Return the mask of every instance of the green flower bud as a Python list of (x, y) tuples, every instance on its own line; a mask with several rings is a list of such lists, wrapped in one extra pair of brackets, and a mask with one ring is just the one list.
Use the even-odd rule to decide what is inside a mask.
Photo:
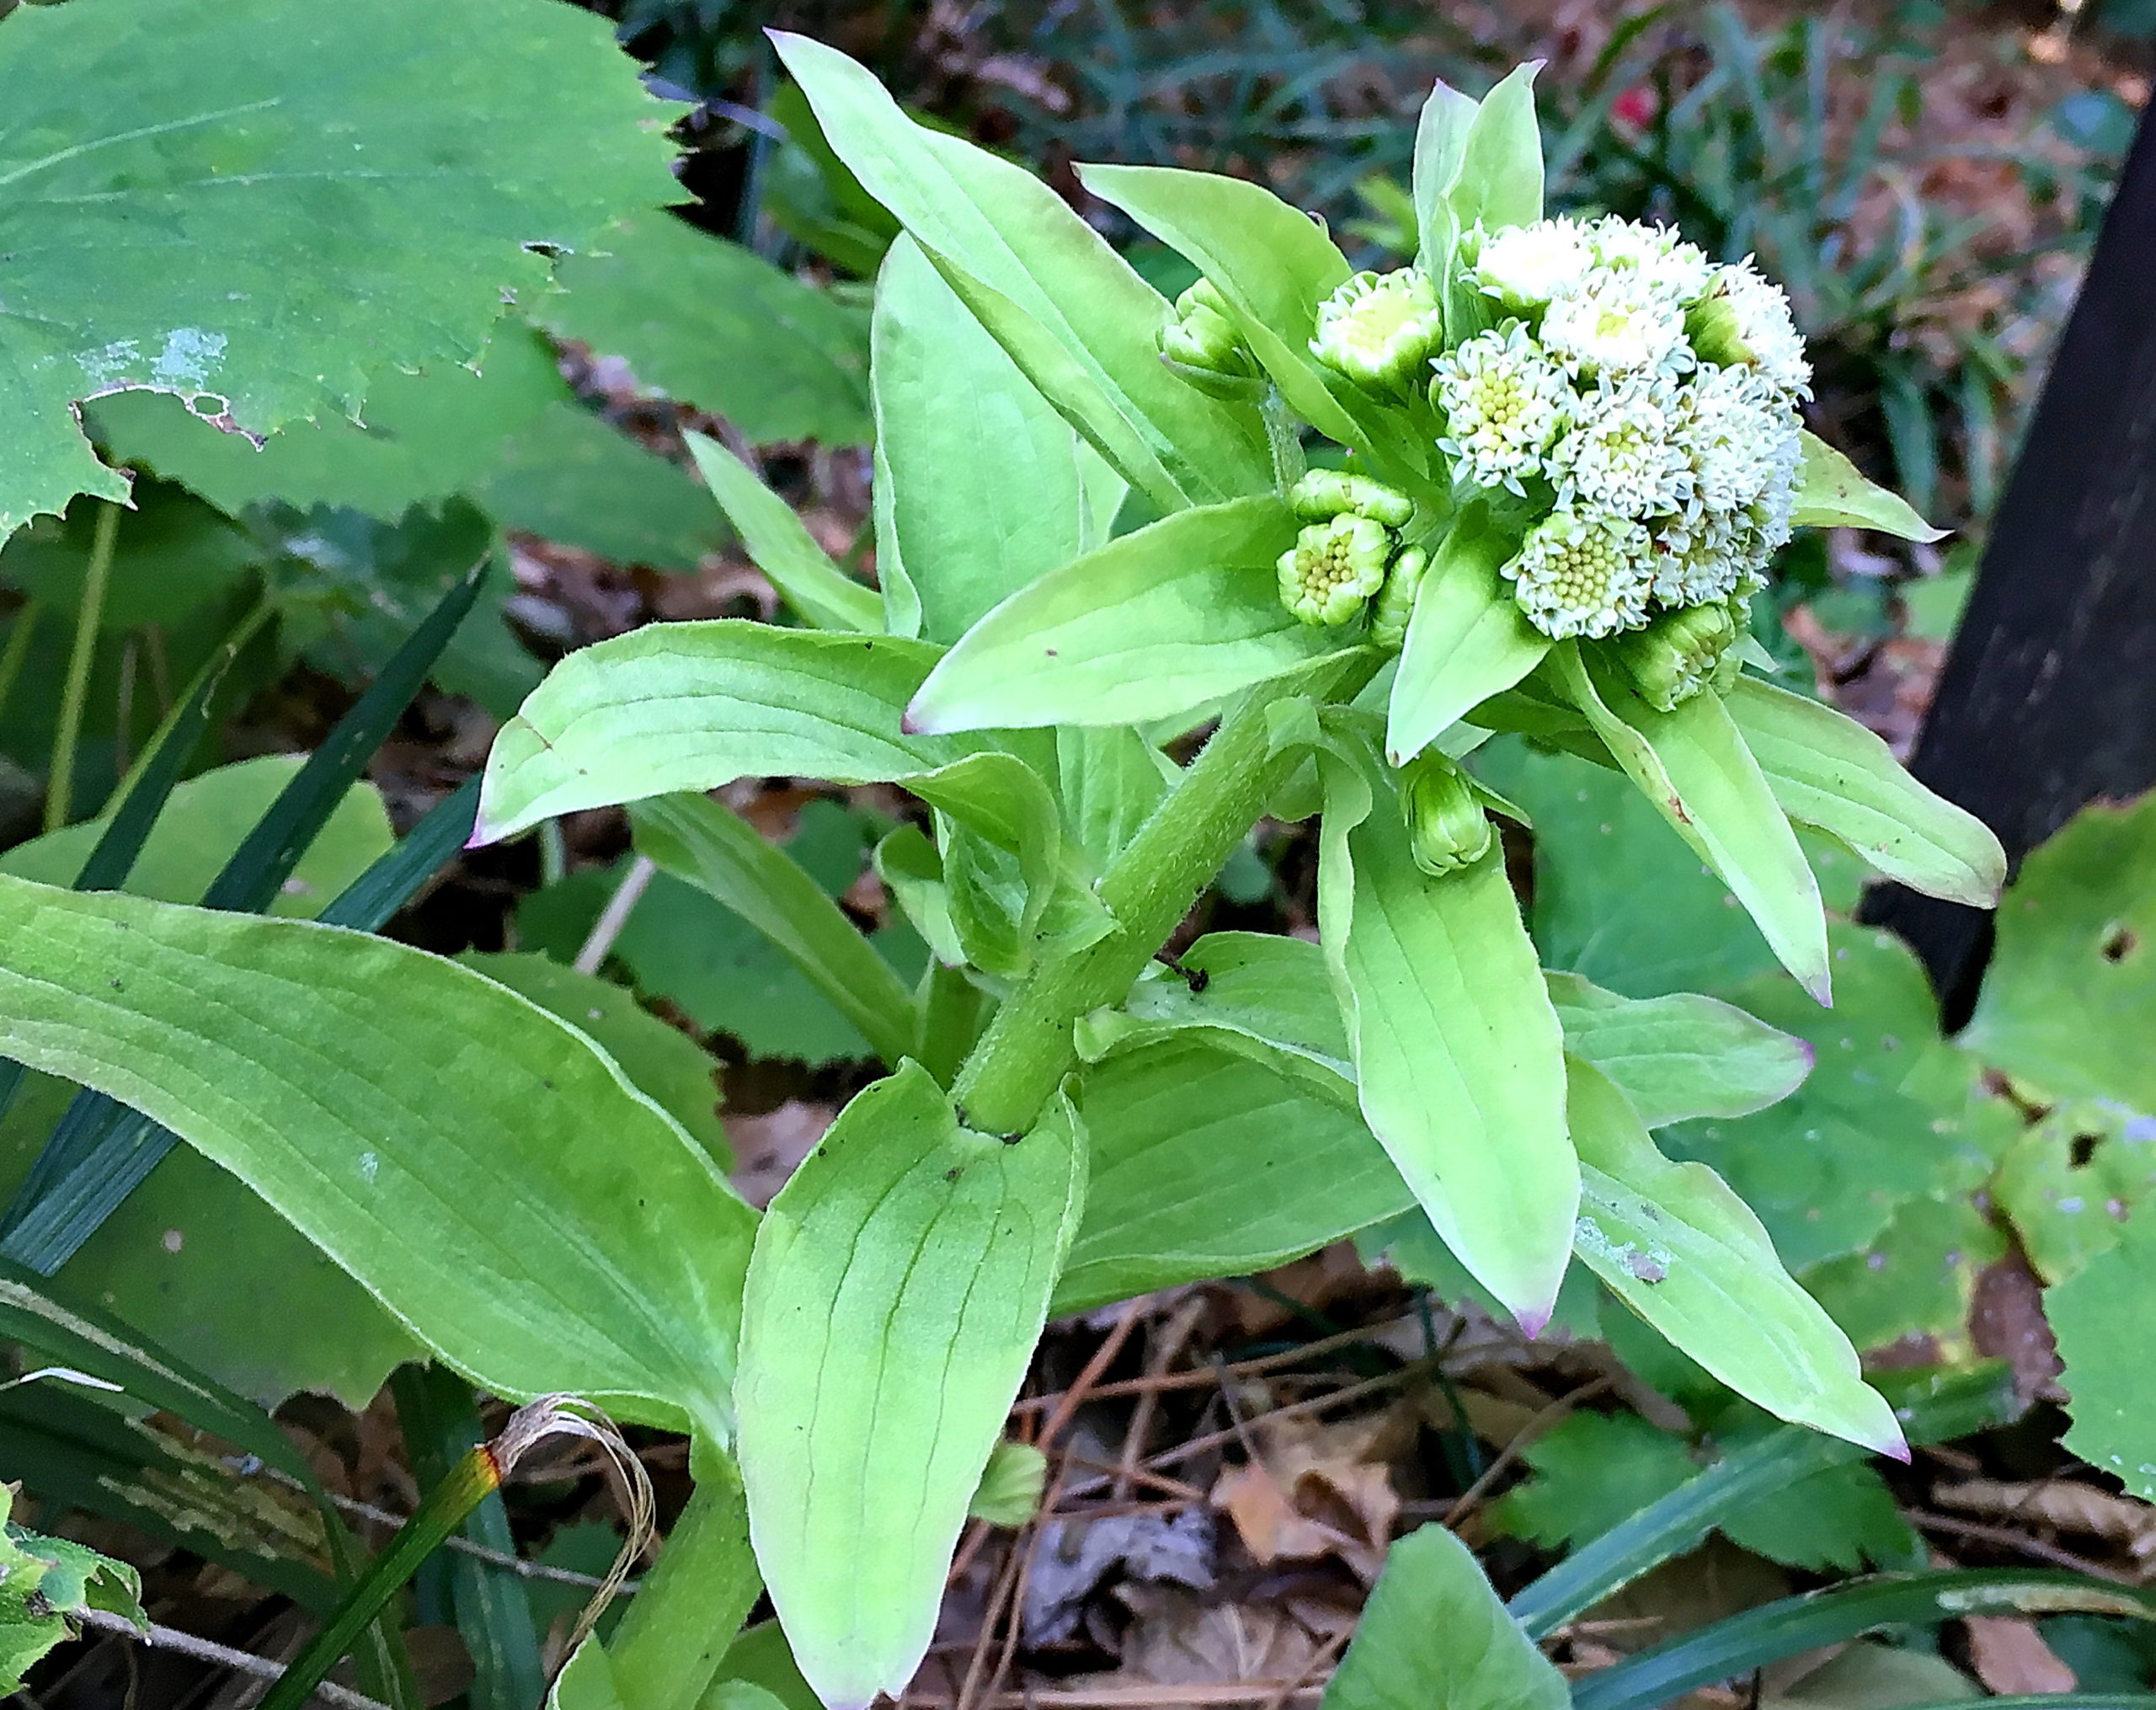
[(1750, 367), (1757, 360), (1740, 332), (1737, 312), (1726, 281), (1718, 281), (1685, 313), (1684, 334), (1695, 355), (1703, 361), (1730, 367)]
[(1710, 687), (1737, 637), (1736, 622), (1729, 602), (1716, 601), (1658, 615), (1642, 629), (1625, 634), (1611, 644), (1619, 661), (1646, 702), (1665, 713)]
[(1283, 606), (1305, 624), (1336, 627), (1352, 622), (1360, 612), (1366, 601), (1383, 586), (1392, 547), (1392, 536), (1380, 523), (1364, 516), (1342, 516), (1301, 529), (1295, 545), (1278, 560), (1278, 590)]
[(1225, 302), (1207, 280), (1202, 279), (1177, 298), (1174, 316), (1164, 324), (1156, 338), (1161, 353), (1184, 379), (1214, 395), (1241, 398), (1257, 377), (1257, 366), (1235, 323)]
[(1711, 670), (1710, 685), (1716, 693), (1726, 695), (1733, 688), (1743, 664), (1735, 643), (1751, 635), (1750, 590), (1731, 596), (1726, 604), (1732, 624), (1733, 644), (1724, 650)]
[(1413, 513), (1413, 502), (1405, 495), (1368, 477), (1323, 468), (1310, 470), (1294, 484), (1288, 496), (1296, 517), (1305, 521), (1323, 521), (1342, 515), (1364, 516), (1395, 529), (1406, 523)]
[(1440, 344), (1441, 315), (1436, 289), (1428, 276), (1412, 267), (1385, 274), (1358, 273), (1346, 281), (1319, 307), (1310, 350), (1320, 361), (1364, 387), (1388, 389), (1417, 382)]
[(1428, 555), (1420, 548), (1407, 548), (1395, 557), (1372, 612), (1371, 640), (1380, 646), (1390, 649), (1402, 647), (1419, 587), (1428, 565)]
[(1494, 829), (1471, 783), (1456, 765), (1436, 751), (1427, 751), (1403, 769), (1401, 796), (1414, 860), (1423, 872), (1438, 878), (1478, 862), (1491, 849)]

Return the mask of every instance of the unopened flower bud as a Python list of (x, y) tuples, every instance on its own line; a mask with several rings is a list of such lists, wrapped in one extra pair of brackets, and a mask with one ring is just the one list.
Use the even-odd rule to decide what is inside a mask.
[(1296, 517), (1305, 521), (1323, 521), (1341, 515), (1361, 515), (1394, 528), (1405, 525), (1412, 515), (1413, 502), (1405, 495), (1369, 478), (1321, 468), (1310, 471), (1294, 484), (1288, 496)]
[(1470, 782), (1455, 764), (1442, 755), (1430, 750), (1410, 763), (1402, 774), (1401, 798), (1414, 860), (1423, 872), (1438, 878), (1478, 862), (1491, 849), (1494, 829)]
[(1378, 645), (1390, 649), (1402, 647), (1419, 587), (1428, 565), (1428, 554), (1419, 548), (1409, 548), (1400, 553), (1392, 562), (1372, 612), (1371, 640)]
[(1201, 279), (1176, 300), (1174, 316), (1162, 326), (1156, 342), (1162, 355), (1187, 378), (1207, 391), (1216, 391), (1215, 381), (1231, 382), (1225, 389), (1238, 395), (1257, 374), (1255, 363), (1222, 297), (1209, 281)]
[(1302, 623), (1336, 628), (1351, 622), (1360, 613), (1366, 601), (1383, 586), (1393, 539), (1384, 526), (1371, 518), (1344, 515), (1302, 528), (1293, 548), (1278, 560), (1278, 589), (1283, 605)]
[(1435, 286), (1419, 270), (1411, 267), (1389, 273), (1360, 272), (1342, 283), (1319, 308), (1310, 350), (1322, 362), (1363, 386), (1390, 389), (1417, 381), (1440, 343), (1441, 314)]
[(1643, 698), (1652, 706), (1666, 713), (1710, 687), (1737, 635), (1731, 605), (1724, 600), (1658, 615), (1642, 629), (1625, 635), (1612, 644), (1617, 658)]

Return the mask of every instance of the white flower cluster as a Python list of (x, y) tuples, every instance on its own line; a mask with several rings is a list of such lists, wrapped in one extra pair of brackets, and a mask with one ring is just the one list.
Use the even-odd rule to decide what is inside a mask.
[(1773, 553), (1787, 538), (1801, 425), (1797, 403), (1809, 395), (1809, 371), (1785, 294), (1747, 263), (1721, 267), (1667, 230), (1609, 216), (1589, 223), (1559, 217), (1469, 238), (1465, 281), (1490, 302), (1501, 323), (1435, 359), (1432, 398), (1445, 425), (1439, 442), (1462, 481), (1549, 506), (1508, 570), (1522, 609), (1550, 636), (1605, 636), (1645, 625), (1656, 612), (1695, 607), (1755, 590)]

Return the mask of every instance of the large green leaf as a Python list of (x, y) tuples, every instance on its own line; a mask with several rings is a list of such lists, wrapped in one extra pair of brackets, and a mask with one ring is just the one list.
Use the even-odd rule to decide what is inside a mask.
[(1348, 1651), (1323, 1696), (1322, 1710), (1566, 1710), (1571, 1697), (1565, 1678), (1540, 1653), (1500, 1600), (1468, 1547), (1444, 1526), (1430, 1524), (1394, 1543)]
[(927, 1072), (912, 1063), (856, 1098), (775, 1200), (758, 1233), (750, 1270), (738, 1384), (741, 1460), (756, 1556), (802, 1670), (831, 1710), (861, 1710), (880, 1691), (899, 1692), (920, 1664), (931, 1638), (946, 1570), (972, 1496), (1044, 1323), (1049, 1298), (1086, 1194), (1086, 1144), (1074, 1110), (1061, 1100), (1033, 1132), (1016, 1140), (968, 1130)]
[(1983, 1058), (2047, 1096), (2108, 1098), (2156, 1114), (2156, 1055), (2149, 1050), (2150, 1017), (2156, 1016), (2156, 793), (2127, 806), (2093, 804), (2028, 857), (1999, 911), (1996, 948), (1974, 1015), (1960, 1042)]
[(727, 1381), (751, 1216), (688, 1136), (566, 1024), (475, 973), (404, 946), (307, 923), (240, 916), (102, 894), (81, 895), (4, 878), (0, 898), (8, 952), (0, 975), (0, 1050), (33, 1067), (67, 1076), (134, 1105), (241, 1177), (474, 1382), (514, 1398), (563, 1388), (601, 1398), (628, 1416), (725, 1429)]
[(102, 1555), (76, 1542), (32, 1533), (7, 1520), (16, 1493), (0, 1489), (0, 1690), (12, 1694), (23, 1688), (27, 1670), (54, 1649), (74, 1635), (74, 1619), (89, 1610), (120, 1614), (146, 1633), (149, 1623), (140, 1605), (141, 1578), (136, 1568)]
[(622, 219), (590, 252), (566, 259), (556, 272), (557, 290), (536, 302), (533, 318), (555, 334), (625, 359), (641, 383), (726, 418), (754, 443), (806, 439), (846, 446), (868, 442), (867, 327), (860, 311), (783, 272), (749, 248), (712, 237), (666, 212), (652, 211)]
[(1267, 1064), (1222, 1047), (1215, 1035), (1186, 1029), (1176, 1037), (1113, 1054), (1084, 1073), (1084, 1109), (1093, 1168), (1086, 1213), (1055, 1292), (1057, 1316), (1185, 1282), (1250, 1274), (1303, 1255), (1412, 1206), (1412, 1196), (1354, 1108)]
[(853, 783), (905, 778), (953, 763), (985, 746), (980, 738), (908, 735), (899, 729), (902, 710), (937, 660), (937, 649), (895, 638), (791, 631), (735, 619), (651, 626), (576, 652), (561, 662), (500, 734), (489, 756), (478, 829), (480, 842), (494, 842), (556, 815), (667, 794), (707, 790), (744, 776), (803, 776)]
[[(874, 491), (878, 574), (894, 617), (890, 628), (949, 644), (1006, 597), (1105, 540), (1123, 485), (1024, 377), (910, 238), (894, 243), (878, 276), (873, 329), (877, 477)], [(900, 590), (910, 591), (918, 623), (896, 622)]]
[(392, 522), (415, 504), (435, 503), (473, 485), (497, 465), (511, 436), (520, 436), (548, 405), (574, 399), (544, 340), (517, 321), (504, 321), (468, 367), (442, 357), (423, 373), (391, 371), (371, 386), (364, 408), (364, 425), (339, 414), (294, 422), (257, 445), (243, 435), (222, 432), (173, 396), (147, 392), (122, 393), (99, 400), (91, 414), (100, 442), (116, 462), (146, 466), (196, 492), (230, 515), (272, 500), (301, 509), (344, 506)]
[(2117, 1243), (2068, 1281), (2047, 1292), (2044, 1309), (2057, 1339), (2073, 1424), (2065, 1441), (2094, 1467), (2118, 1478), (2130, 1492), (2147, 1500), (2156, 1500), (2156, 1379), (2148, 1360), (2147, 1328), (2156, 1307), (2156, 1222), (2145, 1214), (2128, 1221)]
[(1572, 1136), (1579, 1152), (1582, 1186), (1577, 1246), (1581, 1257), (1627, 1305), (1726, 1385), (1779, 1416), (1892, 1454), (1906, 1455), (1902, 1433), (1888, 1403), (1862, 1381), (1856, 1351), (1823, 1311), (1789, 1277), (1758, 1220), (1712, 1171), (1698, 1163), (1672, 1163), (1662, 1157), (1620, 1092), (1594, 1069), (1576, 1061), (1569, 1065), (1568, 1109)]
[(1728, 709), (1779, 802), (1791, 819), (1838, 836), (1882, 874), (1921, 891), (1983, 909), (1996, 906), (2006, 871), (2006, 858), (1997, 838), (1982, 821), (1922, 786), (1897, 763), (1883, 741), (1854, 721), (1816, 701), (1742, 676), (1726, 701)]
[(1122, 725), (1176, 718), (1252, 683), (1285, 674), (1338, 644), (1332, 633), (1299, 623), (1278, 600), (1273, 564), (1294, 542), (1298, 525), (1284, 500), (1267, 495), (1180, 511), (1052, 571), (1006, 601), (970, 629), (936, 667), (908, 709), (910, 727), (928, 732), (1059, 724)]
[(1361, 767), (1329, 751), (1321, 756), (1326, 790), (1319, 891), (1320, 929), (1348, 1027), (1364, 1114), (1438, 1232), (1467, 1269), (1533, 1332), (1546, 1322), (1571, 1255), (1580, 1177), (1566, 1132), (1561, 1033), (1496, 843), (1475, 863), (1433, 879), (1416, 865), (1399, 799), (1373, 756)]
[(13, 424), (0, 488), (0, 535), (81, 490), (122, 498), (126, 483), (96, 462), (72, 417), (75, 401), (133, 387), (176, 393), (257, 434), (332, 410), (352, 414), (380, 371), (474, 359), (510, 293), (536, 292), (548, 275), (542, 247), (583, 248), (617, 216), (673, 200), (662, 107), (644, 93), (601, 19), (537, 0), (383, 0), (364, 9), (293, 8), (275, 0), (144, 0), (119, 13), (68, 8), (20, 9), (0, 27), (0, 296), (13, 310), (0, 338), (0, 417)]
[[(180, 488), (151, 478), (136, 482), (133, 509), (119, 519), (99, 623), (108, 636), (153, 624), (170, 626), (224, 605), (263, 555), (262, 548), (217, 510)], [(42, 518), (18, 532), (0, 548), (0, 581), (35, 600), (56, 629), (75, 627), (102, 503), (83, 498), (69, 505), (63, 517)]]
[(1227, 406), (1182, 382), (1160, 362), (1155, 339), (1169, 307), (1061, 198), (1034, 176), (964, 142), (913, 123), (866, 70), (833, 48), (781, 30), (771, 39), (813, 106), (830, 146), (873, 195), (894, 214), (1042, 391), (1125, 477), (1164, 510), (1265, 489), (1273, 482), (1268, 441), (1255, 408)]
[(1489, 697), (1513, 687), (1537, 666), (1550, 650), (1550, 641), (1529, 623), (1500, 575), (1499, 566), (1513, 548), (1513, 541), (1486, 528), (1457, 529), (1444, 541), (1417, 590), (1390, 699), (1386, 743), (1389, 758), (1397, 766), (1422, 751), (1449, 726)]
[(1671, 712), (1657, 712), (1609, 674), (1593, 674), (1575, 646), (1566, 643), (1553, 654), (1568, 694), (1652, 804), (1727, 884), (1757, 924), (1778, 958), (1822, 1005), (1832, 1001), (1822, 895), (1793, 831), (1718, 695), (1697, 694)]

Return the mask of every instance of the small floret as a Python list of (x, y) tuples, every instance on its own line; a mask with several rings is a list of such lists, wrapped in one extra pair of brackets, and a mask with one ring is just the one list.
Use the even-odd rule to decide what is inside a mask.
[(1559, 217), (1476, 235), (1471, 275), (1480, 291), (1518, 311), (1536, 311), (1557, 297), (1577, 287), (1597, 260), (1587, 232), (1574, 220)]
[(1342, 283), (1319, 308), (1310, 349), (1317, 359), (1360, 385), (1390, 390), (1413, 380), (1438, 347), (1442, 327), (1438, 299), (1431, 280), (1412, 266), (1386, 274), (1360, 272)]
[(1538, 628), (1554, 638), (1604, 637), (1645, 623), (1652, 584), (1652, 545), (1646, 528), (1635, 521), (1611, 516), (1583, 516), (1561, 510), (1552, 513), (1530, 532), (1519, 554), (1502, 568), (1502, 574), (1515, 583), (1514, 599)]
[(1523, 325), (1516, 324), (1478, 334), (1436, 361), (1432, 400), (1445, 419), (1446, 432), (1438, 444), (1462, 464), (1461, 473), (1477, 485), (1504, 488), (1524, 495), (1525, 478), (1543, 474), (1543, 457), (1570, 422), (1574, 397), (1566, 372), (1543, 352)]
[(1615, 375), (1656, 370), (1681, 371), (1693, 366), (1692, 350), (1686, 342), (1684, 306), (1652, 289), (1635, 274), (1611, 270), (1591, 277), (1578, 291), (1554, 300), (1543, 318), (1540, 335), (1543, 346), (1575, 373)]
[(1280, 597), (1284, 607), (1301, 622), (1314, 626), (1337, 627), (1352, 622), (1383, 585), (1394, 542), (1382, 524), (1367, 517), (1343, 515), (1302, 528), (1295, 545), (1280, 557), (1277, 567)]

